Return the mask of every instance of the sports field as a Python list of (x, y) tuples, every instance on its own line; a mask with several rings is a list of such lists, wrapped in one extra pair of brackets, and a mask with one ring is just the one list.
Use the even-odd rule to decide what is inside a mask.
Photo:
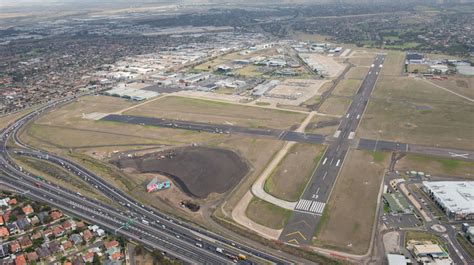
[(350, 150), (332, 193), (329, 201), (322, 218), (317, 228), (316, 235), (314, 240), (315, 245), (319, 246), (328, 247), (357, 254), (363, 254), (368, 250), (372, 232), (376, 210), (377, 202), (385, 167), (388, 163), (389, 155), (382, 153), (373, 153), (364, 151)]

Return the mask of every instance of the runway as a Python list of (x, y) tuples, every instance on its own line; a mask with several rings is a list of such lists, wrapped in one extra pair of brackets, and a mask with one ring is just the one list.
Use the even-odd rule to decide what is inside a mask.
[(332, 137), (334, 141), (330, 141), (327, 149), (319, 164), (307, 185), (307, 186), (296, 206), (294, 211), (280, 236), (280, 240), (289, 243), (297, 245), (309, 245), (311, 243), (315, 229), (320, 220), (330, 196), (333, 187), (341, 168), (354, 136), (375, 84), (382, 66), (385, 56), (379, 54), (375, 59), (373, 64), (354, 98), (346, 114), (343, 118), (336, 132)]

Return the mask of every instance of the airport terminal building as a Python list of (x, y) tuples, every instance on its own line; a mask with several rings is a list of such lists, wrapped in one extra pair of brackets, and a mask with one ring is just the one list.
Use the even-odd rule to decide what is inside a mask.
[(469, 220), (474, 219), (474, 181), (423, 181), (423, 189), (430, 197), (445, 213), (449, 218), (457, 220)]

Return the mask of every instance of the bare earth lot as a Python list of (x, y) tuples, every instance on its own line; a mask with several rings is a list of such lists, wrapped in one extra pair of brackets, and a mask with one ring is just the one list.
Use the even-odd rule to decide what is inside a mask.
[(288, 128), (301, 122), (305, 118), (304, 114), (281, 110), (269, 109), (231, 104), (207, 100), (194, 99), (181, 97), (165, 97), (127, 112), (123, 114), (132, 115), (154, 117), (162, 117), (170, 119), (180, 119), (200, 122), (219, 123), (219, 124), (230, 123), (235, 125), (251, 127)]
[(354, 150), (350, 150), (335, 186), (316, 233), (317, 233), (314, 243), (318, 246), (331, 247), (336, 249), (353, 253), (362, 254), (367, 251), (371, 237), (376, 209), (378, 195), (383, 177), (385, 164), (387, 165), (389, 156), (378, 153), (373, 155), (369, 152)]
[(236, 185), (247, 173), (249, 169), (245, 161), (235, 153), (229, 150), (203, 147), (189, 147), (168, 150), (161, 152), (149, 154), (141, 157), (127, 158), (111, 161), (120, 168), (133, 168), (142, 173), (158, 173), (170, 176), (181, 188), (185, 192), (191, 196), (201, 198), (205, 198), (212, 193), (224, 193)]
[(322, 154), (324, 147), (320, 145), (300, 144), (295, 144), (292, 148), (265, 183), (265, 190), (274, 196), (289, 201), (297, 201), (301, 195)]

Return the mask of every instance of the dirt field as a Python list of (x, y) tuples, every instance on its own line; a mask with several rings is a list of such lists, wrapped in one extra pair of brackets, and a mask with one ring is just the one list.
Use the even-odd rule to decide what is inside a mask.
[(352, 79), (342, 79), (335, 88), (332, 93), (333, 95), (342, 96), (353, 96), (357, 91), (360, 87), (362, 80)]
[(295, 144), (271, 175), (265, 182), (265, 191), (274, 196), (289, 201), (297, 201), (304, 190), (309, 179), (321, 157), (324, 150), (324, 147), (320, 145), (300, 144)]
[(191, 196), (199, 198), (206, 198), (209, 194), (214, 193), (222, 194), (237, 185), (243, 177), (247, 174), (249, 169), (245, 161), (235, 153), (228, 150), (203, 147), (191, 147), (183, 148), (173, 149), (157, 153), (152, 153), (141, 157), (127, 158), (111, 161), (120, 168), (133, 168), (142, 173), (157, 173), (164, 174), (171, 177), (176, 184), (185, 192)]
[(353, 67), (346, 73), (345, 77), (349, 79), (354, 79), (363, 80), (367, 74), (369, 69), (368, 67)]
[(438, 157), (434, 157), (408, 154), (397, 162), (395, 169), (401, 172), (412, 171), (412, 170), (425, 172), (425, 173), (436, 177), (437, 176), (456, 178), (462, 178), (474, 180), (474, 162), (470, 162), (457, 160), (443, 159)]
[(325, 135), (332, 135), (337, 129), (340, 123), (340, 119), (331, 117), (316, 115), (312, 118), (312, 120), (311, 121), (306, 128), (305, 132), (310, 133), (315, 133)]
[(320, 112), (328, 114), (337, 115), (344, 115), (346, 112), (348, 108), (351, 103), (351, 100), (347, 98), (342, 97), (338, 97), (332, 96), (327, 99), (321, 106), (319, 110)]
[(194, 99), (181, 97), (167, 97), (149, 103), (125, 113), (131, 115), (158, 117), (165, 117), (171, 119), (178, 119), (202, 122), (206, 122), (223, 124), (223, 123), (256, 128), (260, 127), (279, 128), (288, 128), (301, 122), (305, 118), (304, 114), (281, 110), (277, 110), (231, 104), (207, 100)]
[(362, 151), (351, 150), (346, 159), (322, 218), (314, 241), (316, 245), (332, 248), (353, 253), (362, 254), (366, 252), (368, 248), (374, 223), (378, 195), (384, 172), (384, 168), (388, 163), (389, 156)]
[(470, 98), (474, 98), (474, 77), (455, 76), (451, 76), (446, 80), (433, 80), (435, 79), (429, 80), (429, 81), (450, 90)]
[(282, 229), (286, 223), (291, 213), (291, 211), (284, 209), (254, 197), (247, 207), (246, 212), (247, 216), (252, 220), (257, 223), (273, 229)]

